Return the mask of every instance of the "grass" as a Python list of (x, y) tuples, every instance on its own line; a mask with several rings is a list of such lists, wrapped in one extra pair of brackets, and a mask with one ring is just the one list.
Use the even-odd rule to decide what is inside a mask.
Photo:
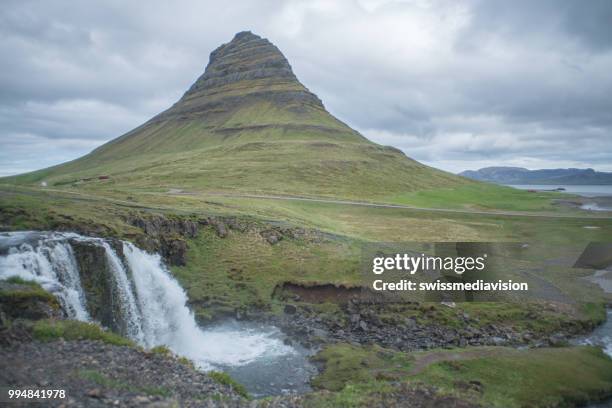
[(425, 190), (405, 193), (389, 196), (388, 201), (395, 203), (422, 207), (443, 208), (473, 209), (478, 210), (536, 211), (555, 211), (560, 209), (554, 206), (552, 200), (560, 198), (567, 197), (567, 194), (548, 192), (531, 193), (513, 188), (487, 183), (473, 183), (448, 188)]
[(171, 395), (171, 391), (165, 387), (133, 385), (128, 382), (109, 377), (95, 370), (79, 370), (77, 374), (80, 378), (93, 382), (98, 385), (106, 388), (122, 390), (137, 393), (143, 393), (149, 395), (153, 395), (167, 397)]
[(11, 284), (24, 285), (34, 287), (40, 287), (39, 284), (34, 281), (24, 279), (18, 276), (12, 276), (8, 278), (3, 281)]
[(423, 385), (435, 387), (437, 392), (492, 407), (543, 407), (573, 405), (603, 398), (612, 394), (612, 360), (599, 349), (588, 347), (545, 348), (522, 350), (499, 347), (487, 347), (407, 353), (386, 350), (376, 346), (358, 347), (344, 344), (325, 347), (315, 358), (325, 366), (323, 372), (312, 381), (317, 388), (334, 391), (334, 394), (316, 394), (312, 396), (315, 406), (333, 406), (341, 401), (341, 406), (366, 406), (382, 394), (394, 392), (398, 384), (410, 384), (416, 387)]
[(482, 384), (483, 392), (480, 398), (485, 405), (494, 407), (557, 406), (578, 404), (612, 395), (612, 360), (599, 349), (590, 347), (569, 347), (571, 348), (537, 349), (523, 351), (513, 350), (497, 356), (435, 363), (426, 368), (421, 374), (417, 375), (415, 379), (437, 386), (444, 391), (453, 392), (456, 388), (458, 382)]
[(33, 335), (35, 339), (42, 341), (53, 341), (61, 338), (65, 340), (97, 340), (109, 344), (120, 346), (135, 346), (132, 341), (114, 333), (105, 330), (96, 324), (70, 320), (50, 321), (52, 320), (39, 320), (34, 323), (33, 328)]
[(331, 282), (346, 284), (356, 284), (361, 280), (358, 265), (358, 248), (353, 242), (341, 240), (324, 240), (317, 242), (299, 239), (285, 239), (274, 245), (268, 244), (257, 232), (233, 233), (221, 240), (211, 229), (200, 231), (198, 238), (188, 240), (189, 248), (186, 267), (172, 267), (172, 272), (186, 289), (191, 300), (201, 318), (211, 317), (211, 314), (233, 314), (234, 310), (244, 307), (252, 307), (270, 310), (272, 294), (277, 285), (287, 281), (306, 283)]
[[(153, 212), (174, 216), (235, 215), (263, 228), (269, 228), (268, 219), (285, 226), (293, 225), (316, 229), (333, 234), (319, 239), (286, 239), (271, 247), (255, 230), (244, 233), (232, 232), (224, 239), (217, 237), (211, 228), (201, 228), (197, 238), (188, 240), (187, 265), (183, 267), (172, 267), (172, 272), (187, 291), (193, 306), (201, 318), (208, 318), (232, 313), (239, 308), (275, 309), (271, 295), (278, 284), (288, 281), (299, 283), (331, 283), (350, 286), (362, 283), (361, 252), (363, 244), (374, 241), (517, 241), (531, 243), (520, 255), (528, 263), (555, 263), (564, 257), (576, 257), (587, 242), (612, 240), (612, 220), (580, 218), (558, 219), (441, 213), (405, 209), (377, 208), (310, 202), (195, 196), (170, 196), (154, 193), (134, 193), (134, 201), (118, 200), (119, 192), (108, 196), (72, 195), (62, 192), (17, 189), (0, 191), (0, 223), (16, 229), (88, 229), (92, 235), (117, 237), (138, 242), (144, 236), (142, 231), (125, 223), (123, 219), (129, 214)], [(548, 267), (537, 273), (547, 274), (546, 280), (555, 281), (576, 299), (584, 301), (591, 293), (578, 291), (580, 278), (591, 271)], [(598, 226), (598, 229), (584, 229), (585, 225)]]
[(167, 346), (163, 345), (159, 345), (154, 347), (149, 350), (152, 353), (157, 354), (163, 356), (171, 356), (174, 354), (173, 353)]
[(12, 277), (3, 281), (11, 284), (20, 285), (20, 288), (16, 289), (0, 289), (0, 302), (22, 302), (40, 300), (55, 306), (58, 307), (57, 299), (51, 294), (43, 289), (37, 282), (27, 281), (17, 277)]
[(235, 380), (228, 374), (224, 372), (216, 371), (211, 371), (207, 373), (213, 380), (215, 380), (217, 383), (231, 387), (236, 393), (244, 398), (249, 399), (251, 398), (248, 392), (244, 386)]
[[(206, 120), (189, 121), (173, 119), (147, 124), (100, 147), (88, 155), (68, 163), (31, 173), (2, 179), (7, 184), (37, 186), (44, 180), (50, 187), (76, 191), (101, 192), (116, 189), (127, 191), (178, 188), (199, 191), (224, 191), (354, 198), (370, 200), (387, 196), (389, 191), (412, 192), (426, 189), (450, 187), (474, 182), (421, 164), (407, 157), (399, 150), (372, 143), (319, 107), (305, 106), (295, 110), (291, 106), (265, 101), (235, 104), (223, 115), (214, 115)], [(103, 175), (111, 179), (100, 180)]]
[(312, 380), (312, 385), (316, 388), (334, 391), (340, 391), (349, 383), (355, 384), (373, 382), (381, 379), (390, 380), (396, 378), (397, 373), (403, 374), (410, 368), (413, 358), (404, 353), (393, 352), (377, 346), (364, 348), (345, 344), (341, 344), (333, 346), (326, 347), (312, 359), (316, 362), (323, 363), (326, 369)]

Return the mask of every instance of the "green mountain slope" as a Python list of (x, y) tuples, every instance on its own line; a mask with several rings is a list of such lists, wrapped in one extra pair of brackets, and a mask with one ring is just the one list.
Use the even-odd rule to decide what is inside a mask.
[[(176, 189), (204, 191), (230, 191), (310, 195), (370, 199), (427, 189), (451, 187), (474, 183), (467, 180), (423, 165), (407, 157), (399, 150), (373, 143), (328, 113), (320, 100), (297, 80), (287, 60), (274, 44), (249, 32), (242, 32), (213, 52), (205, 72), (173, 106), (132, 131), (100, 147), (80, 159), (54, 167), (11, 178), (16, 183), (39, 183), (44, 181), (50, 186), (73, 186), (89, 190), (102, 189), (109, 187), (145, 190)], [(99, 180), (99, 176), (109, 176), (108, 180)]]

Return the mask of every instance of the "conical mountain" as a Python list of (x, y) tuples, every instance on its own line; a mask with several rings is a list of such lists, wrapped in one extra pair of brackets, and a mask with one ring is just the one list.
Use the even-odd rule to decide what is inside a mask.
[(249, 32), (242, 32), (211, 53), (209, 63), (204, 72), (177, 103), (139, 127), (72, 162), (13, 178), (16, 182), (37, 183), (44, 180), (49, 185), (71, 185), (85, 189), (105, 188), (108, 183), (99, 181), (100, 176), (108, 176), (114, 188), (139, 189), (179, 188), (197, 191), (230, 191), (327, 196), (369, 199), (386, 197), (404, 192), (455, 185), (467, 182), (463, 179), (428, 167), (408, 158), (398, 150), (371, 142), (327, 112), (321, 100), (298, 81), (289, 63), (280, 50), (269, 41)]

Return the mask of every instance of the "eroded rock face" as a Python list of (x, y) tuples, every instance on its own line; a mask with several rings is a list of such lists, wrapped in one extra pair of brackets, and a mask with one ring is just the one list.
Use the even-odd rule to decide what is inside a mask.
[[(80, 274), (80, 278), (87, 302), (87, 308), (92, 319), (99, 322), (113, 331), (120, 333), (126, 333), (127, 322), (121, 320), (121, 302), (110, 264), (103, 247), (92, 242), (73, 240), (71, 245)], [(114, 251), (122, 257), (122, 245), (113, 245)]]
[(157, 214), (152, 214), (144, 216), (139, 214), (135, 214), (126, 218), (127, 223), (139, 228), (144, 232), (145, 236), (137, 238), (137, 245), (149, 251), (159, 252), (169, 264), (173, 265), (182, 266), (186, 264), (186, 254), (188, 247), (185, 238), (194, 238), (198, 232), (199, 222), (188, 218), (171, 217), (167, 217)]
[(324, 110), (321, 100), (300, 83), (294, 74), (288, 61), (278, 48), (269, 41), (250, 32), (246, 31), (236, 34), (232, 41), (219, 47), (211, 53), (209, 63), (204, 72), (177, 103), (167, 111), (159, 115), (154, 120), (198, 118), (211, 118), (254, 102), (261, 101), (286, 107), (288, 105), (304, 110), (306, 106)]
[(232, 41), (219, 47), (211, 53), (209, 63), (204, 73), (193, 85), (186, 95), (192, 94), (204, 89), (209, 90), (244, 80), (264, 79), (292, 81), (297, 81), (287, 60), (276, 46), (265, 39), (246, 31), (236, 34)]
[(136, 216), (131, 217), (128, 219), (128, 223), (134, 226), (141, 228), (146, 234), (155, 236), (165, 234), (177, 234), (191, 238), (195, 237), (197, 235), (198, 227), (197, 223), (189, 219), (173, 218), (169, 218), (159, 215), (151, 215), (146, 217)]

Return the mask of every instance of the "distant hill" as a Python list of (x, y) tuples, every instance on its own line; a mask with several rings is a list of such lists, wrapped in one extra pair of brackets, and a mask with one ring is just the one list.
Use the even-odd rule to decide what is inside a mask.
[(501, 184), (540, 184), (553, 185), (557, 184), (576, 185), (612, 185), (612, 173), (606, 172), (597, 172), (590, 168), (586, 169), (569, 168), (567, 169), (552, 169), (530, 170), (518, 167), (487, 167), (474, 171), (470, 170), (459, 173), (459, 175), (475, 180), (491, 182)]
[(111, 188), (125, 190), (133, 189), (162, 191), (174, 188), (202, 191), (230, 191), (362, 198), (366, 199), (426, 189), (451, 187), (474, 183), (461, 177), (429, 167), (407, 157), (398, 149), (373, 143), (329, 113), (319, 98), (299, 82), (286, 58), (273, 43), (250, 32), (241, 32), (211, 53), (209, 63), (201, 76), (173, 106), (128, 133), (101, 146), (82, 158), (53, 167), (2, 180), (20, 184), (66, 186), (90, 190)]

